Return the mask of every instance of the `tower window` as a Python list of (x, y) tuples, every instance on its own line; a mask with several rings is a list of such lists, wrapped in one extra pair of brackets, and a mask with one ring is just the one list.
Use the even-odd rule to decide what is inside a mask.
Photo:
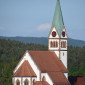
[(55, 44), (55, 47), (58, 47), (58, 42), (56, 40)]
[(62, 41), (61, 44), (61, 48), (66, 48), (66, 41)]
[(50, 47), (58, 47), (58, 42), (56, 41), (51, 41), (50, 43)]
[(53, 38), (54, 37), (56, 36), (56, 32), (54, 30), (52, 33)]
[(55, 47), (55, 41), (53, 41), (53, 47)]
[(63, 30), (62, 35), (64, 38), (65, 36), (65, 32)]
[(54, 47), (52, 45), (52, 40), (50, 43), (50, 47)]

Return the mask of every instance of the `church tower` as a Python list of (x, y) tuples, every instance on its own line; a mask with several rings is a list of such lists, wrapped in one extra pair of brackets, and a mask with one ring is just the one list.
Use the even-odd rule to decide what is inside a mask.
[(59, 59), (60, 59), (66, 68), (67, 68), (67, 42), (68, 38), (66, 30), (64, 25), (62, 13), (61, 9), (60, 2), (61, 1), (57, 0), (57, 3), (54, 15), (52, 25), (48, 38), (48, 50), (50, 51), (54, 51)]

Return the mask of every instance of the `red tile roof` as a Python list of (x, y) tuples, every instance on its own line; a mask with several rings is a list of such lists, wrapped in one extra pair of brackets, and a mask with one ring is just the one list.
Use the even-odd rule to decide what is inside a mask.
[(60, 84), (58, 85), (63, 84), (61, 85), (65, 84), (63, 85), (69, 85), (69, 83), (67, 79), (65, 77), (63, 73), (63, 72), (67, 72), (67, 71), (63, 64), (56, 55), (53, 51), (29, 51), (30, 54), (33, 59), (39, 68), (42, 72), (47, 72), (51, 78), (55, 85), (56, 84)]
[(34, 85), (51, 85), (45, 81), (36, 81)]
[(36, 75), (30, 65), (26, 59), (19, 68), (14, 74), (13, 76), (15, 77), (24, 76), (22, 77), (26, 76), (24, 77), (31, 76), (36, 76)]
[(65, 77), (62, 72), (48, 72), (49, 75), (55, 84), (66, 84), (64, 85), (68, 84), (68, 82), (66, 78)]
[(45, 72), (50, 71), (54, 71), (63, 72), (67, 72), (66, 68), (64, 66), (60, 60), (58, 58), (54, 52), (50, 51), (29, 51), (30, 54), (33, 59), (36, 63), (42, 72), (43, 71), (47, 71)]

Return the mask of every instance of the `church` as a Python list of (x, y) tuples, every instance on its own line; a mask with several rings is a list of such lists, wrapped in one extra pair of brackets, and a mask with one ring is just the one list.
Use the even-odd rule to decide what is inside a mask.
[(52, 24), (51, 29), (48, 36), (48, 51), (29, 51), (27, 50), (16, 67), (13, 72), (13, 74), (12, 81), (13, 85), (70, 85), (70, 84), (68, 80), (67, 62), (67, 42), (68, 38), (66, 30), (64, 25), (62, 13), (61, 9), (60, 2), (61, 1), (57, 0), (57, 2), (54, 15)]

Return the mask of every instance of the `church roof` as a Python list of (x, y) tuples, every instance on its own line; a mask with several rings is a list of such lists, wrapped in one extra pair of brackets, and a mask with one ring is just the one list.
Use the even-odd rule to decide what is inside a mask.
[(14, 74), (13, 76), (16, 77), (14, 76), (19, 77), (19, 76), (22, 77), (27, 77), (32, 76), (36, 77), (36, 75), (32, 68), (31, 67), (27, 60), (25, 60), (19, 68)]
[(54, 15), (52, 25), (51, 29), (52, 29), (54, 25), (57, 30), (60, 37), (62, 30), (64, 26), (63, 18), (61, 8), (59, 0), (57, 0), (57, 5), (56, 6)]
[(39, 67), (42, 72), (52, 71), (51, 72), (53, 71), (62, 72), (67, 72), (67, 70), (62, 63), (58, 58), (54, 52), (52, 51), (29, 51), (30, 54), (33, 59), (36, 63), (38, 67)]
[(44, 81), (36, 81), (34, 85), (50, 85), (48, 82)]
[(54, 84), (58, 84), (61, 85), (62, 84), (63, 85), (63, 83), (67, 85), (69, 84), (68, 80), (66, 79), (63, 73), (63, 72), (67, 72), (67, 71), (62, 62), (61, 62), (53, 51), (29, 51), (30, 54), (33, 59), (41, 71), (41, 72), (45, 72), (48, 73), (48, 74), (51, 78), (54, 83)]
[(48, 72), (49, 75), (55, 84), (61, 85), (65, 84), (63, 85), (68, 85), (69, 83), (65, 77), (62, 72)]

